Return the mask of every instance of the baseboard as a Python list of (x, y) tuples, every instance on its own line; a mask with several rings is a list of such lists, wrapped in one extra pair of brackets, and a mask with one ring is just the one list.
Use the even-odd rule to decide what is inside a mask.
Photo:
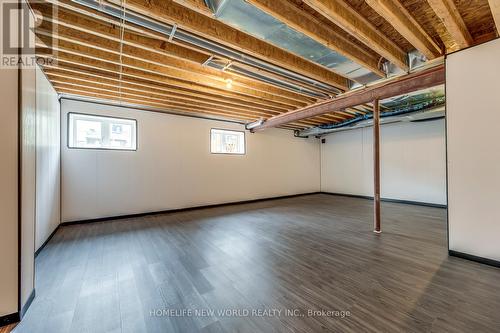
[(70, 221), (61, 223), (60, 226), (65, 226), (79, 224), (91, 223), (115, 220), (134, 218), (163, 214), (182, 212), (202, 209), (215, 208), (236, 205), (253, 203), (274, 200), (285, 199), (316, 194), (321, 194), (321, 192), (307, 192), (309, 193), (304, 193), (289, 195), (256, 199), (247, 200), (232, 202), (217, 204), (206, 205), (175, 209), (148, 212), (133, 214), (114, 216), (93, 219)]
[(21, 320), (23, 318), (27, 310), (28, 310), (32, 303), (35, 298), (36, 294), (36, 290), (34, 288), (31, 293), (26, 302), (22, 308), (19, 315), (20, 315)]
[(60, 226), (59, 224), (54, 230), (44, 242), (35, 252), (35, 259), (38, 255), (52, 238), (55, 234), (59, 228)]
[[(438, 204), (415, 201), (405, 200), (386, 198), (381, 198), (381, 201), (386, 202), (398, 203), (422, 206), (438, 208), (447, 208), (447, 205)], [(330, 192), (326, 192), (322, 191), (321, 193), (331, 195), (349, 197), (366, 199), (370, 200), (374, 200), (372, 196), (368, 196), (351, 194), (340, 193)]]
[[(214, 208), (234, 205), (254, 203), (258, 202), (283, 199), (318, 194), (323, 194), (349, 197), (373, 200), (373, 197), (369, 196), (328, 192), (319, 191), (317, 192), (312, 192), (281, 196), (247, 200), (216, 204), (197, 206), (175, 209), (156, 211), (107, 217), (91, 219), (62, 222), (59, 226), (65, 226), (77, 224), (93, 223), (107, 221), (142, 217), (154, 215), (164, 214), (188, 211), (201, 209)], [(446, 208), (446, 205), (404, 200), (382, 198), (381, 201), (390, 202), (423, 206), (439, 208)], [(43, 247), (53, 235), (52, 234), (37, 252), (40, 252)], [(54, 235), (57, 230), (57, 228), (53, 233)]]
[(469, 254), (460, 252), (459, 251), (449, 250), (448, 252), (450, 256), (456, 257), (488, 265), (495, 267), (500, 268), (500, 261), (495, 260), (482, 257)]
[(8, 315), (0, 316), (0, 327), (5, 326), (16, 323), (20, 321), (20, 317), (19, 312), (16, 312)]

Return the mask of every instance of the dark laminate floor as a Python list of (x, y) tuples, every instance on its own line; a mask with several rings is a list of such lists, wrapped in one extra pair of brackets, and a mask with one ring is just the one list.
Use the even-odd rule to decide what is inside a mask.
[[(372, 234), (372, 201), (319, 194), (294, 198), (118, 221), (62, 227), (37, 258), (37, 297), (16, 332), (271, 332), (275, 331), (320, 332), (487, 332), (500, 331), (500, 269), (447, 256), (445, 210), (441, 209), (390, 203), (383, 203), (383, 235)], [(349, 311), (351, 315), (342, 318), (333, 313), (328, 316), (308, 315), (308, 309)], [(246, 315), (253, 309), (267, 310), (282, 309), (281, 315), (265, 316)], [(178, 309), (176, 313), (163, 312), (166, 316), (150, 315), (156, 309)], [(197, 310), (198, 315), (182, 316), (182, 309)], [(218, 311), (239, 309), (239, 313), (221, 315)], [(299, 311), (285, 315), (284, 309)]]

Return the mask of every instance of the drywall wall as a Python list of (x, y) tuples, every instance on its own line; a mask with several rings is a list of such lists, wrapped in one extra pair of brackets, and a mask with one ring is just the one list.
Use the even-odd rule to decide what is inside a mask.
[(498, 83), (500, 68), (499, 56), (500, 52), (500, 38), (490, 42), (449, 55), (446, 61), (447, 102), (448, 179), (449, 207), (449, 249), (455, 251), (500, 261), (500, 243), (498, 239), (500, 232), (500, 156), (499, 151), (500, 133), (499, 129), (500, 119), (500, 97)]
[[(61, 103), (62, 117), (62, 221), (70, 221), (222, 203), (319, 191), (319, 145), (316, 139), (295, 138), (291, 131), (275, 129), (253, 134), (246, 132), (246, 156), (210, 154), (210, 128), (217, 128), (242, 130), (243, 126), (239, 124), (150, 112), (63, 99)], [(67, 148), (67, 112), (74, 112), (131, 118), (137, 119), (138, 133), (138, 151), (106, 151)]]
[(2, 116), (0, 123), (0, 154), (1, 158), (0, 169), (0, 212), (1, 216), (0, 225), (0, 265), (1, 269), (0, 280), (0, 317), (14, 313), (18, 311), (18, 90), (18, 69), (10, 69), (0, 68), (0, 96)]
[[(18, 66), (0, 67), (0, 96), (2, 116), (0, 123), (0, 154), (1, 158), (0, 169), (0, 265), (0, 326), (8, 318), (12, 319), (12, 315), (16, 315), (19, 309), (19, 270), (18, 265), (19, 261), (18, 242), (19, 237), (18, 200), (18, 168), (19, 146), (18, 142), (19, 134), (19, 73)], [(12, 43), (19, 39), (18, 24), (13, 19), (15, 15), (10, 15), (10, 34), (0, 33), (0, 45)], [(17, 55), (5, 54), (3, 48), (0, 48), (0, 56), (5, 57), (17, 57)], [(0, 0), (0, 9), (3, 15), (4, 5), (7, 0)], [(2, 21), (2, 25), (5, 29), (5, 22)], [(3, 38), (9, 38), (8, 42)]]
[(35, 241), (36, 189), (36, 73), (34, 68), (21, 68), (21, 119), (20, 128), (21, 178), (21, 304), (24, 305), (28, 300), (34, 288), (34, 263)]
[(60, 221), (60, 111), (58, 97), (56, 92), (41, 70), (37, 68), (36, 76), (37, 82), (36, 105), (37, 103), (36, 128), (37, 143), (36, 154), (37, 161), (36, 168), (37, 179), (36, 186), (36, 238), (35, 249), (38, 250), (57, 227)]
[[(20, 69), (21, 90), (20, 109), (20, 141), (21, 203), (21, 272), (20, 305), (22, 310), (29, 301), (35, 287), (35, 269), (34, 265), (35, 241), (36, 190), (36, 65), (29, 64), (22, 62)], [(25, 1), (21, 1), (23, 12), (31, 16), (28, 23), (23, 18), (23, 34), (28, 33), (29, 44), (25, 42), (22, 45), (23, 56), (28, 57), (33, 57), (32, 48), (35, 44), (34, 25), (35, 20), (34, 15)]]
[[(446, 201), (446, 179), (445, 124), (443, 119), (423, 122), (385, 124), (381, 126), (381, 194), (382, 198), (405, 200), (444, 205)], [(373, 196), (373, 129), (369, 127), (333, 133), (325, 136), (326, 143), (321, 144), (321, 191), (368, 196)]]

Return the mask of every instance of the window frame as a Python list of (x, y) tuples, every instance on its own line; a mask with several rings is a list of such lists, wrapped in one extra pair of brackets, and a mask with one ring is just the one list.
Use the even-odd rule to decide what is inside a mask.
[[(222, 128), (212, 127), (209, 132), (209, 150), (210, 154), (217, 155), (226, 155), (241, 156), (245, 156), (247, 153), (246, 139), (246, 135), (245, 131), (232, 129)], [(243, 144), (244, 152), (242, 153), (222, 153), (212, 152), (212, 130), (235, 132), (243, 133)]]
[[(66, 145), (68, 149), (89, 150), (114, 151), (122, 151), (126, 152), (137, 151), (139, 146), (139, 137), (138, 133), (139, 133), (138, 123), (137, 119), (124, 117), (103, 115), (87, 113), (73, 112), (68, 112), (67, 115)], [(70, 146), (70, 133), (71, 119), (71, 115), (78, 115), (96, 117), (104, 118), (108, 118), (133, 121), (135, 124), (135, 149), (130, 148), (122, 149), (116, 148), (94, 147), (78, 147), (74, 146), (74, 147)]]

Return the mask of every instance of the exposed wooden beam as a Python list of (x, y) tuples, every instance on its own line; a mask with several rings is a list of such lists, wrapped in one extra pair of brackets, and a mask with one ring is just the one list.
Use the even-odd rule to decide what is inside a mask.
[(164, 91), (187, 96), (194, 98), (205, 98), (226, 101), (238, 105), (254, 107), (266, 110), (276, 110), (281, 112), (293, 109), (294, 107), (256, 97), (252, 97), (230, 91), (202, 86), (191, 83), (179, 81), (158, 75), (140, 71), (132, 71), (122, 74), (121, 80), (119, 74), (108, 69), (105, 65), (101, 64), (104, 67), (99, 67), (100, 63), (96, 61), (92, 61), (88, 60), (88, 63), (78, 63), (59, 58), (56, 64), (42, 64), (44, 71), (57, 72), (61, 72), (65, 74), (82, 76), (85, 78), (92, 78), (96, 80), (111, 80), (116, 83), (120, 82), (128, 84), (138, 85), (150, 89), (158, 89)]
[[(104, 89), (93, 87), (80, 87), (76, 85), (54, 83), (54, 87), (56, 91), (86, 96), (90, 93), (93, 97), (97, 97), (122, 101), (133, 102), (138, 105), (158, 107), (159, 108), (166, 108), (179, 111), (201, 114), (216, 115), (222, 115), (229, 118), (238, 119), (242, 119), (248, 122), (256, 117), (244, 112), (237, 112), (220, 108), (202, 107), (198, 105), (192, 105), (172, 102), (168, 100), (161, 101), (151, 98), (144, 98), (144, 96), (137, 95), (124, 92), (120, 93), (112, 90)], [(308, 120), (302, 120), (296, 123), (307, 127), (316, 126), (322, 123), (321, 121)]]
[(211, 10), (207, 7), (204, 0), (172, 0), (176, 3), (193, 10), (201, 13), (205, 15), (212, 16), (213, 14)]
[(141, 89), (132, 88), (127, 85), (111, 84), (104, 83), (71, 78), (63, 78), (59, 76), (48, 73), (47, 76), (53, 85), (77, 87), (83, 89), (98, 89), (113, 92), (120, 92), (130, 96), (141, 97), (147, 100), (154, 100), (159, 102), (166, 101), (179, 104), (180, 105), (188, 105), (194, 107), (213, 109), (221, 108), (230, 111), (248, 114), (256, 118), (279, 114), (279, 112), (256, 110), (219, 103), (214, 103), (209, 101), (197, 100), (199, 101), (174, 97), (160, 93)]
[[(108, 51), (100, 50), (95, 47), (79, 45), (68, 40), (59, 39), (57, 45), (51, 45), (52, 51), (58, 51), (57, 60), (61, 61), (71, 62), (75, 64), (86, 64), (92, 68), (94, 66), (102, 69), (106, 69), (112, 73), (119, 73), (121, 68), (122, 73), (126, 74), (137, 71), (161, 75), (169, 78), (175, 80), (190, 82), (200, 85), (238, 93), (253, 97), (257, 97), (291, 106), (296, 106), (300, 104), (306, 105), (308, 102), (299, 98), (290, 98), (292, 95), (285, 96), (272, 93), (273, 88), (268, 91), (256, 89), (254, 86), (250, 87), (245, 85), (241, 85), (236, 79), (231, 89), (227, 88), (225, 81), (214, 76), (208, 76), (202, 75), (163, 64), (138, 59), (133, 53), (128, 53), (122, 59), (123, 62), (121, 66), (118, 54), (111, 55)], [(158, 60), (165, 62), (168, 58), (157, 56)], [(46, 50), (40, 49), (38, 52), (41, 54)], [(43, 40), (44, 36), (38, 36)]]
[[(248, 122), (252, 120), (245, 116), (233, 114), (229, 114), (225, 112), (209, 110), (202, 110), (198, 108), (193, 108), (173, 105), (168, 103), (160, 103), (145, 101), (142, 99), (133, 98), (125, 96), (120, 96), (117, 94), (113, 94), (100, 91), (96, 92), (83, 89), (61, 87), (57, 86), (55, 88), (58, 93), (78, 97), (89, 97), (101, 100), (118, 102), (122, 106), (124, 102), (132, 106), (141, 108), (148, 107), (154, 108), (153, 111), (159, 112), (180, 114), (183, 115), (194, 115), (202, 117), (214, 117), (218, 119), (232, 120), (236, 120), (244, 122)], [(302, 129), (313, 126), (315, 124), (307, 121), (301, 121), (295, 123), (279, 126), (293, 129)]]
[(228, 115), (237, 115), (249, 119), (253, 119), (268, 115), (270, 113), (262, 112), (257, 112), (241, 109), (230, 108), (217, 105), (213, 105), (209, 103), (182, 101), (171, 99), (163, 98), (160, 96), (139, 92), (126, 88), (120, 88), (119, 86), (111, 87), (76, 81), (70, 82), (66, 80), (49, 79), (56, 89), (63, 89), (77, 91), (83, 91), (97, 93), (101, 93), (114, 96), (134, 99), (139, 103), (142, 101), (151, 104), (156, 104), (162, 106), (169, 106), (179, 108), (185, 108), (198, 110), (198, 112), (205, 112), (209, 113), (214, 112), (219, 112)]
[(79, 96), (84, 96), (111, 100), (119, 102), (123, 102), (132, 103), (136, 105), (147, 106), (158, 108), (161, 108), (186, 114), (194, 114), (199, 115), (203, 114), (210, 115), (218, 115), (245, 121), (251, 121), (250, 117), (233, 114), (229, 114), (224, 112), (185, 107), (171, 104), (167, 102), (163, 103), (152, 102), (139, 98), (134, 98), (125, 96), (121, 96), (118, 94), (108, 93), (101, 91), (62, 87), (54, 86), (55, 90), (59, 93), (64, 93)]
[(455, 5), (454, 0), (427, 0), (429, 4), (436, 14), (444, 24), (447, 30), (450, 34), (456, 43), (460, 48), (465, 48), (473, 44), (473, 39), (465, 24), (461, 15)]
[(500, 36), (500, 0), (488, 0), (489, 4), (495, 23), (496, 24), (497, 36)]
[[(48, 38), (53, 38), (58, 41), (56, 45), (52, 45), (53, 48), (57, 48), (69, 52), (76, 52), (83, 55), (95, 56), (114, 63), (119, 64), (120, 54), (124, 65), (134, 64), (135, 67), (161, 66), (164, 72), (172, 76), (195, 82), (203, 82), (208, 85), (213, 86), (226, 87), (226, 79), (231, 79), (234, 86), (242, 87), (299, 101), (309, 102), (314, 101), (314, 99), (289, 90), (277, 87), (267, 83), (207, 67), (193, 61), (184, 60), (180, 58), (170, 56), (166, 53), (152, 49), (147, 49), (126, 44), (120, 49), (119, 42), (89, 34), (81, 34), (78, 30), (62, 26), (58, 26), (57, 33), (45, 30), (43, 26), (37, 30), (37, 34), (42, 41), (48, 40)], [(203, 56), (202, 61), (206, 60)]]
[[(79, 17), (88, 19), (92, 22), (103, 23), (110, 25), (114, 27), (119, 26), (123, 26), (128, 31), (133, 32), (142, 36), (148, 37), (167, 42), (188, 48), (198, 52), (204, 53), (208, 56), (212, 55), (212, 52), (200, 48), (193, 45), (182, 42), (175, 39), (170, 39), (170, 36), (127, 22), (123, 22), (118, 18), (110, 16), (88, 7), (79, 4), (71, 0), (45, 0), (45, 3), (35, 2), (31, 2), (31, 6), (40, 6), (43, 8), (44, 5), (49, 4), (55, 6), (57, 14), (61, 10), (72, 13), (77, 14)], [(50, 17), (51, 10), (46, 9), (43, 17)], [(88, 27), (92, 28), (93, 24)], [(59, 18), (59, 14), (55, 16)]]
[(126, 8), (166, 23), (171, 24), (177, 24), (179, 28), (204, 37), (208, 39), (222, 44), (282, 67), (336, 87), (342, 90), (348, 90), (348, 80), (345, 78), (324, 67), (261, 40), (208, 16), (175, 3), (170, 0), (128, 0), (124, 2), (120, 0), (111, 0), (110, 2), (120, 6), (125, 3)]
[(358, 39), (377, 53), (404, 70), (408, 70), (406, 54), (403, 50), (387, 37), (383, 34), (367, 20), (342, 0), (303, 0), (304, 2), (331, 21)]
[[(100, 82), (95, 82), (86, 80), (63, 77), (49, 73), (47, 75), (51, 83), (56, 87), (83, 91), (87, 91), (113, 93), (123, 96), (141, 99), (147, 102), (158, 103), (162, 103), (167, 102), (174, 106), (187, 107), (203, 111), (224, 111), (225, 113), (236, 114), (243, 116), (249, 116), (253, 118), (265, 117), (279, 114), (279, 112), (274, 112), (258, 110), (253, 110), (247, 107), (236, 107), (219, 103), (215, 104), (208, 101), (180, 99), (176, 97), (166, 96), (162, 93), (155, 92), (150, 90), (137, 89), (126, 86), (114, 84), (108, 84)], [(318, 116), (307, 120), (304, 123), (317, 125), (322, 123), (334, 121), (345, 120), (341, 117)]]
[(380, 114), (379, 101), (377, 98), (373, 103), (373, 164), (374, 186), (374, 233), (381, 233), (381, 221), (380, 188)]
[(296, 30), (353, 61), (354, 61), (382, 77), (386, 75), (379, 67), (379, 58), (373, 55), (368, 53), (348, 39), (321, 22), (314, 16), (303, 10), (291, 2), (286, 0), (246, 0), (250, 3)]
[(147, 82), (124, 78), (121, 79), (88, 72), (65, 67), (46, 67), (44, 69), (45, 74), (50, 78), (54, 77), (62, 79), (74, 80), (78, 80), (91, 83), (113, 86), (121, 85), (130, 89), (146, 92), (159, 94), (167, 98), (172, 98), (190, 101), (206, 101), (218, 104), (224, 106), (224, 105), (243, 108), (256, 111), (267, 111), (281, 113), (287, 111), (286, 109), (268, 105), (262, 105), (258, 103), (247, 101), (247, 102), (228, 97), (222, 97), (210, 94), (205, 94), (194, 91), (187, 91), (163, 86), (153, 82)]
[[(45, 3), (33, 3), (33, 8), (44, 14), (44, 21), (39, 29), (49, 30), (51, 23), (56, 24), (59, 29), (58, 34), (63, 35), (69, 31), (77, 31), (82, 33), (77, 35), (87, 40), (93, 36), (104, 38), (108, 41), (121, 42), (122, 37), (125, 45), (139, 48), (145, 51), (173, 57), (182, 60), (186, 60), (201, 64), (205, 62), (210, 56), (205, 50), (196, 50), (189, 48), (184, 44), (182, 45), (169, 41), (169, 37), (151, 31), (147, 32), (132, 26), (126, 25), (122, 36), (120, 26), (122, 22), (116, 21), (104, 16), (97, 12), (91, 10), (87, 11), (80, 9), (64, 3), (58, 3), (57, 15), (53, 16), (52, 10), (48, 10), (49, 6)], [(257, 69), (234, 61), (233, 64), (251, 71), (270, 77), (274, 77), (283, 82), (287, 82), (300, 87), (305, 88), (310, 91), (330, 95), (332, 92), (328, 90), (303, 83), (299, 81), (290, 79)], [(247, 77), (240, 75), (234, 74), (244, 79), (248, 79)], [(263, 82), (253, 80), (259, 84)], [(230, 61), (227, 59), (221, 58), (221, 60)]]
[(366, 3), (371, 7), (390, 24), (412, 45), (429, 59), (433, 59), (437, 57), (442, 53), (439, 47), (421, 26), (398, 0), (366, 0)]
[[(106, 21), (100, 21), (101, 15), (98, 15), (99, 19), (94, 16), (84, 16), (80, 13), (74, 12), (59, 4), (56, 12), (44, 3), (35, 2), (31, 4), (33, 8), (43, 14), (44, 19), (39, 27), (37, 27), (38, 31), (43, 30), (50, 31), (54, 24), (59, 34), (63, 34), (68, 31), (77, 31), (81, 33), (82, 37), (89, 39), (93, 36), (104, 38), (111, 42), (120, 43), (122, 39), (120, 26), (121, 22), (117, 20), (112, 20), (108, 18)], [(129, 45), (143, 49), (143, 50), (168, 55), (180, 59), (187, 60), (198, 63), (203, 63), (208, 57), (207, 53), (196, 51), (174, 43), (168, 42), (168, 36), (160, 36), (156, 34), (147, 35), (142, 31), (130, 31), (127, 26), (123, 34), (123, 43)], [(90, 11), (85, 13), (90, 15)], [(59, 32), (60, 29), (64, 31)]]
[(439, 65), (432, 68), (399, 77), (365, 88), (345, 93), (332, 100), (319, 103), (295, 110), (270, 118), (261, 125), (255, 128), (254, 131), (277, 126), (302, 119), (340, 110), (370, 102), (376, 99), (382, 100), (383, 99), (408, 93), (443, 84), (445, 80), (445, 74), (444, 65)]
[[(243, 110), (232, 110), (218, 106), (209, 106), (198, 103), (187, 103), (152, 97), (145, 94), (138, 94), (131, 92), (127, 89), (118, 89), (117, 87), (110, 89), (93, 85), (80, 84), (76, 83), (62, 82), (51, 80), (56, 91), (68, 93), (76, 95), (87, 96), (109, 99), (120, 101), (132, 102), (138, 105), (150, 106), (162, 108), (166, 108), (178, 111), (187, 112), (193, 112), (199, 114), (209, 114), (222, 115), (236, 119), (243, 119), (249, 121), (264, 115), (261, 113), (256, 113)], [(294, 123), (308, 127), (317, 126), (325, 121), (305, 119)]]

